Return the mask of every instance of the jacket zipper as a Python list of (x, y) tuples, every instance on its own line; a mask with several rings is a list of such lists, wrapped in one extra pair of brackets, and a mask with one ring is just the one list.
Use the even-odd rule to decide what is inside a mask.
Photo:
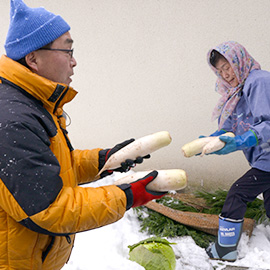
[(50, 243), (47, 248), (42, 254), (42, 262), (44, 262), (48, 254), (52, 248), (55, 241), (55, 235), (54, 237), (53, 235)]
[[(44, 262), (47, 256), (51, 250), (54, 244), (55, 240), (55, 236), (52, 236), (52, 238), (47, 248), (42, 254), (42, 263)], [(65, 236), (68, 243), (69, 244), (71, 244), (72, 240), (71, 242), (71, 239), (69, 235), (67, 235)]]
[(67, 87), (67, 89), (63, 92), (61, 96), (56, 103), (54, 109), (53, 113), (55, 113), (58, 107), (58, 106), (64, 97), (67, 93), (69, 89), (69, 87)]

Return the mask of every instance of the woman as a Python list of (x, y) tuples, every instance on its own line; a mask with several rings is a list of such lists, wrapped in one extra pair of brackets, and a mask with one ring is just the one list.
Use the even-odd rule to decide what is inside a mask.
[(237, 258), (237, 245), (240, 239), (243, 220), (246, 209), (247, 202), (253, 201), (258, 195), (262, 193), (264, 197), (264, 203), (266, 211), (268, 217), (270, 217), (270, 149), (269, 145), (270, 139), (270, 73), (261, 69), (259, 64), (255, 60), (246, 50), (243, 46), (236, 42), (230, 41), (225, 42), (210, 50), (208, 54), (208, 62), (211, 68), (218, 77), (216, 84), (216, 91), (222, 95), (213, 112), (213, 120), (218, 118), (218, 130), (210, 136), (222, 135), (226, 132), (233, 132), (236, 136), (233, 138), (226, 136), (219, 137), (225, 144), (224, 148), (212, 154), (222, 155), (231, 153), (238, 150), (242, 150), (252, 169), (247, 172), (232, 185), (227, 195), (219, 220), (219, 228), (218, 237), (215, 243), (206, 250), (211, 259), (218, 259), (230, 261), (235, 261)]

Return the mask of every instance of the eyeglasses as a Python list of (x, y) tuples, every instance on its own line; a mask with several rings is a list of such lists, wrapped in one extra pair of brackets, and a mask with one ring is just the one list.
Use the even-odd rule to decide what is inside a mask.
[(60, 49), (46, 48), (41, 48), (38, 50), (42, 50), (55, 51), (60, 51), (68, 53), (72, 59), (73, 55), (74, 49)]

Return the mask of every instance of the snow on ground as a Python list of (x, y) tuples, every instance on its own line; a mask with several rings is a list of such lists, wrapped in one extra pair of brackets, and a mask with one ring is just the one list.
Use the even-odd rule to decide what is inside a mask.
[[(113, 224), (89, 231), (77, 234), (72, 254), (68, 263), (63, 268), (63, 270), (142, 270), (145, 269), (136, 263), (128, 260), (129, 246), (147, 238), (153, 236), (140, 232), (140, 225), (135, 213), (131, 210), (127, 211), (123, 218), (117, 222)], [(225, 269), (226, 265), (250, 267), (249, 270), (270, 269), (270, 223), (266, 224), (260, 224), (255, 227), (251, 238), (244, 234), (242, 236), (238, 246), (239, 256), (238, 260), (233, 263), (227, 263), (219, 261), (214, 261), (209, 259), (204, 249), (196, 245), (192, 238), (188, 236), (184, 237), (167, 238), (168, 241), (176, 243), (176, 245), (172, 245), (176, 256), (176, 270), (218, 270)], [(111, 176), (107, 177), (90, 185), (94, 187), (111, 184), (117, 179), (124, 176), (119, 173), (115, 173)]]

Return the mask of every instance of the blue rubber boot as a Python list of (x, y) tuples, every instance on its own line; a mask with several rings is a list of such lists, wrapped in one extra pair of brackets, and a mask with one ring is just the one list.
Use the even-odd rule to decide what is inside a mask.
[(243, 220), (235, 220), (227, 218), (224, 218), (220, 216), (219, 219), (219, 224), (218, 237), (215, 243), (209, 246), (206, 251), (210, 258), (211, 259), (213, 259), (234, 262), (237, 258), (237, 246), (241, 236)]

